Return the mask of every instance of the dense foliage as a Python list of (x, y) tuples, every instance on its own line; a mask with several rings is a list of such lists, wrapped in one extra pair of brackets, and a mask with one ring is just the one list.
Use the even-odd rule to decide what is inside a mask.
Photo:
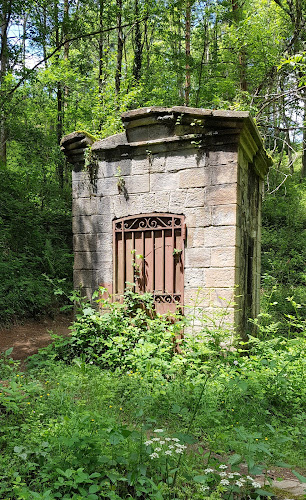
[(234, 350), (228, 350), (222, 343), (228, 334), (223, 330), (204, 323), (196, 340), (185, 324), (185, 338), (180, 340), (180, 351), (174, 348), (173, 337), (178, 333), (170, 319), (152, 316), (149, 295), (142, 304), (141, 297), (128, 293), (125, 304), (115, 306), (103, 317), (84, 303), (73, 326), (72, 336), (66, 339), (56, 338), (53, 345), (47, 347), (29, 361), (27, 373), (20, 372), (7, 351), (0, 361), (1, 376), (5, 379), (0, 391), (1, 455), (0, 491), (3, 499), (80, 500), (85, 497), (93, 500), (138, 498), (143, 499), (226, 499), (258, 498), (273, 494), (268, 481), (257, 476), (274, 466), (291, 468), (296, 476), (303, 481), (302, 468), (306, 443), (303, 431), (305, 396), (305, 386), (303, 378), (305, 346), (303, 337), (289, 339), (282, 336), (269, 340), (250, 339), (247, 352), (243, 342)]

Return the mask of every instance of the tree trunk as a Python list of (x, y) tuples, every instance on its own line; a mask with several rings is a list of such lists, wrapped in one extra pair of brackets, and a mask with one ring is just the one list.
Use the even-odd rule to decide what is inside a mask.
[(116, 9), (117, 25), (117, 61), (115, 79), (115, 91), (117, 97), (120, 92), (121, 84), (122, 68), (123, 46), (122, 20), (122, 0), (116, 0), (116, 4), (117, 10)]
[(301, 177), (304, 178), (306, 177), (306, 93), (304, 89), (302, 96), (303, 95), (304, 112), (303, 113), (303, 124), (304, 124), (303, 129), (303, 133), (302, 152), (302, 160)]
[(185, 70), (186, 68), (185, 87), (185, 97), (184, 101), (185, 106), (189, 106), (190, 89), (191, 85), (190, 68), (190, 48), (191, 26), (191, 1), (187, 0), (186, 6), (186, 10), (185, 33), (185, 49), (186, 63)]
[[(64, 45), (64, 60), (68, 62), (69, 56), (69, 42), (67, 41), (68, 35), (69, 10), (69, 7), (68, 0), (64, 0), (64, 9), (63, 30), (63, 38), (65, 42)], [(68, 104), (69, 91), (69, 88), (65, 83), (64, 88), (64, 108), (63, 110), (64, 114), (67, 110)]]
[[(9, 24), (12, 12), (11, 7), (11, 1), (7, 2), (3, 1), (2, 12), (0, 11), (1, 34), (0, 69), (0, 86), (2, 86), (7, 72), (8, 56), (8, 52), (7, 37)], [(8, 133), (6, 120), (6, 116), (4, 108), (4, 104), (1, 103), (0, 118), (0, 163), (6, 164), (7, 156), (7, 147)]]
[[(244, 48), (240, 49), (239, 50), (238, 56), (239, 70), (239, 76), (240, 90), (243, 91), (247, 91), (246, 67), (246, 52)], [(239, 7), (238, 0), (232, 0), (232, 9), (234, 22), (237, 26), (238, 25), (240, 20), (240, 11)], [(238, 41), (240, 44), (240, 41), (238, 37)]]
[(133, 75), (136, 82), (140, 80), (141, 73), (142, 59), (142, 45), (140, 28), (139, 19), (139, 11), (138, 0), (135, 0), (135, 15), (136, 19), (135, 34), (135, 45), (134, 56)]
[(104, 48), (104, 40), (102, 30), (103, 32), (103, 16), (104, 4), (104, 0), (99, 0), (99, 27), (100, 31), (99, 38), (99, 72), (98, 77), (99, 93), (102, 94), (103, 88), (103, 64), (104, 52), (103, 54)]

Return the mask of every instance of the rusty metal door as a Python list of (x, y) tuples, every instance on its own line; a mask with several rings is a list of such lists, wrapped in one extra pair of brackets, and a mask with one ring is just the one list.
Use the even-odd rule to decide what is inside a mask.
[(177, 306), (183, 307), (184, 275), (184, 251), (185, 229), (184, 216), (164, 213), (153, 213), (116, 219), (113, 223), (113, 238), (114, 286), (113, 290), (116, 296), (123, 295), (125, 289), (128, 285), (136, 292), (141, 293), (148, 292), (153, 293), (156, 311), (162, 314), (169, 312), (175, 312)]

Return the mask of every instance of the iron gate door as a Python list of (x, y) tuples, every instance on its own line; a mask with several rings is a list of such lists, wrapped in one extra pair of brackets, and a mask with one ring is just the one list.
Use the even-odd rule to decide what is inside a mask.
[(127, 286), (132, 287), (134, 291), (140, 293), (148, 292), (153, 293), (156, 311), (162, 314), (169, 312), (175, 312), (177, 306), (183, 307), (184, 275), (184, 251), (185, 229), (184, 216), (164, 213), (153, 213), (116, 219), (113, 223), (113, 232), (114, 292), (116, 296), (122, 296)]

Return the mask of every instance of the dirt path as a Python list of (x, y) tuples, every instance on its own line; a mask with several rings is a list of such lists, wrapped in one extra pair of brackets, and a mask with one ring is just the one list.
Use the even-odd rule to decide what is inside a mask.
[(60, 315), (53, 319), (49, 318), (45, 318), (39, 321), (31, 320), (26, 320), (21, 324), (14, 325), (7, 328), (0, 328), (0, 354), (13, 346), (12, 358), (18, 360), (24, 361), (29, 356), (38, 352), (38, 349), (47, 345), (50, 343), (51, 339), (50, 333), (54, 333), (60, 335), (68, 335), (70, 331), (68, 327), (72, 324), (72, 315)]

